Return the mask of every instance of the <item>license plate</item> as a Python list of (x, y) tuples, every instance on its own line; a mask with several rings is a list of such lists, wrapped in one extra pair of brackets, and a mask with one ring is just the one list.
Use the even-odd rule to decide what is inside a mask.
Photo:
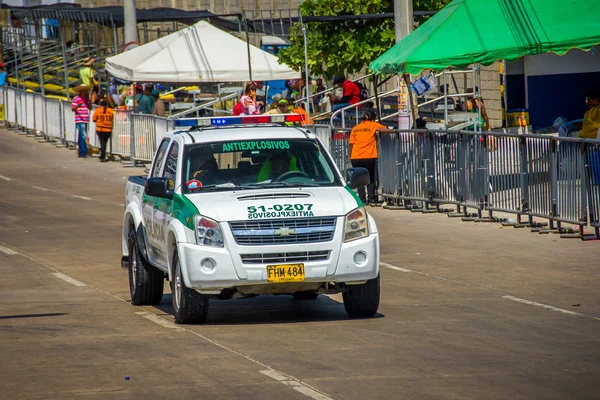
[(304, 264), (288, 264), (286, 265), (271, 265), (267, 266), (267, 276), (268, 282), (280, 283), (281, 282), (295, 282), (304, 281), (305, 277)]

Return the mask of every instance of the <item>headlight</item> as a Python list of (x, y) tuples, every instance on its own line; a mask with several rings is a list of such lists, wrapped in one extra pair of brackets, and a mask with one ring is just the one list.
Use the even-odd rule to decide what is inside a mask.
[(194, 218), (196, 239), (197, 240), (197, 244), (202, 245), (220, 247), (224, 247), (223, 239), (223, 235), (221, 231), (217, 222), (209, 218), (197, 214)]
[(347, 214), (345, 218), (344, 237), (344, 242), (348, 242), (368, 236), (369, 232), (368, 229), (368, 225), (367, 214), (363, 206), (354, 210)]

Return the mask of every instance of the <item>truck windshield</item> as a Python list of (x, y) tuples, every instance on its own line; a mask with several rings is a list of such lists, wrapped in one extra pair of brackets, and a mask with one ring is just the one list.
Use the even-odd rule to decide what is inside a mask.
[(188, 145), (185, 149), (183, 185), (183, 191), (187, 193), (214, 190), (254, 189), (272, 187), (333, 186), (338, 186), (342, 184), (317, 140), (305, 139), (257, 139), (253, 140), (231, 141)]

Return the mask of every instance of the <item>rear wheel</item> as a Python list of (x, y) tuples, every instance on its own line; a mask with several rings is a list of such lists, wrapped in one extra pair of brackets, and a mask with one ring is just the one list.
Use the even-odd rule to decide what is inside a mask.
[(155, 305), (160, 304), (163, 296), (164, 282), (164, 273), (151, 265), (141, 256), (138, 246), (135, 232), (132, 230), (129, 236), (129, 283), (131, 300), (133, 305)]
[(182, 276), (181, 265), (177, 253), (175, 253), (173, 261), (173, 268), (171, 284), (172, 294), (172, 300), (174, 312), (175, 322), (179, 324), (202, 323), (206, 320), (208, 313), (209, 300), (207, 296), (203, 295), (192, 289), (186, 287)]
[(318, 297), (318, 293), (310, 291), (299, 291), (301, 292), (297, 292), (293, 293), (293, 295), (294, 299), (299, 300), (313, 300), (317, 298)]
[(378, 309), (380, 298), (380, 279), (379, 275), (374, 279), (370, 280), (363, 284), (359, 285), (348, 285), (346, 290), (343, 294), (343, 298), (344, 306), (348, 315), (352, 318), (369, 317), (373, 317), (376, 313)]

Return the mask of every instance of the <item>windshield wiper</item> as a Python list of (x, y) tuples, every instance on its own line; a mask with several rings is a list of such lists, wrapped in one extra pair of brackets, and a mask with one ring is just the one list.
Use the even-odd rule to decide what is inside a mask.
[(236, 185), (232, 183), (226, 183), (224, 184), (218, 184), (204, 185), (198, 188), (191, 189), (187, 189), (191, 192), (189, 193), (201, 192), (207, 189), (214, 190), (230, 190), (249, 189), (247, 188), (249, 187)]

